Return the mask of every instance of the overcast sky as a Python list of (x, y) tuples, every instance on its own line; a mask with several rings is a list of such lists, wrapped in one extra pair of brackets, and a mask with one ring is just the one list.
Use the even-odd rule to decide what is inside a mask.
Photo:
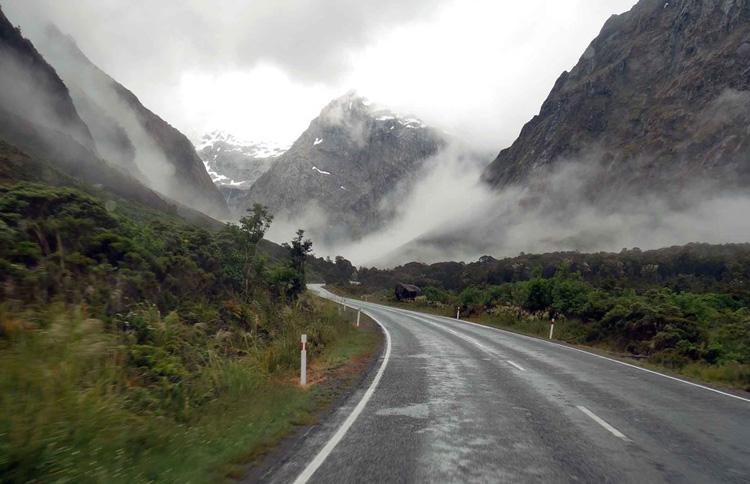
[(560, 73), (571, 68), (610, 15), (628, 10), (636, 0), (534, 0), (522, 1), (482, 0), (0, 0), (6, 15), (34, 40), (35, 30), (49, 21), (73, 36), (91, 60), (137, 94), (146, 105), (195, 140), (208, 131), (220, 128), (244, 139), (291, 143), (329, 100), (353, 88), (374, 101), (414, 115), (459, 135), (482, 148), (497, 150), (511, 143), (524, 123), (536, 112)]

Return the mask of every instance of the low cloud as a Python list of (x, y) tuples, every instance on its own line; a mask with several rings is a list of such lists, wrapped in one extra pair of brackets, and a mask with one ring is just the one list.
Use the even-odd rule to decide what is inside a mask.
[[(482, 165), (475, 156), (466, 156), (462, 148), (451, 146), (429, 161), (415, 186), (406, 192), (395, 190), (392, 196), (383, 201), (381, 209), (394, 212), (393, 221), (384, 228), (358, 240), (338, 238), (325, 231), (329, 221), (324, 212), (314, 208), (296, 220), (284, 220), (285, 239), (289, 238), (295, 227), (305, 225), (314, 240), (316, 254), (327, 256), (343, 255), (357, 265), (388, 267), (412, 261), (433, 262), (452, 260), (473, 261), (484, 255), (496, 257), (515, 256), (521, 252), (536, 253), (571, 250), (584, 252), (613, 251), (635, 247), (649, 249), (694, 242), (725, 243), (750, 241), (750, 194), (721, 183), (704, 179), (677, 188), (636, 191), (628, 180), (618, 187), (612, 168), (598, 163), (599, 150), (574, 160), (561, 160), (530, 184), (509, 186), (495, 192), (479, 181)], [(601, 190), (602, 183), (610, 189)]]
[[(625, 187), (592, 195), (592, 186), (599, 181), (608, 179), (609, 169), (588, 160), (562, 162), (543, 180), (528, 186), (510, 186), (496, 192), (471, 184), (465, 185), (464, 197), (453, 218), (460, 221), (453, 227), (436, 229), (367, 261), (379, 266), (391, 266), (411, 261), (434, 262), (448, 260), (475, 260), (484, 255), (496, 257), (514, 256), (521, 252), (536, 253), (571, 250), (584, 252), (617, 251), (626, 247), (649, 249), (692, 242), (725, 243), (750, 241), (750, 220), (745, 215), (750, 209), (750, 194), (706, 181), (698, 181), (677, 191), (668, 191), (663, 195), (657, 191), (636, 195)], [(419, 190), (430, 191), (432, 187), (424, 185)]]

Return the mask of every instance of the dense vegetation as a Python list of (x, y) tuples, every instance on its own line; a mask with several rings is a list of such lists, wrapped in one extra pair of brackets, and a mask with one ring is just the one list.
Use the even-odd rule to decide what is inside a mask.
[(413, 262), (388, 270), (372, 268), (358, 270), (359, 280), (368, 287), (391, 288), (398, 282), (415, 284), (421, 287), (433, 286), (451, 290), (459, 290), (472, 285), (482, 286), (529, 280), (537, 274), (547, 279), (562, 270), (580, 274), (583, 280), (600, 287), (615, 287), (632, 288), (637, 290), (656, 287), (668, 287), (676, 291), (709, 292), (731, 292), (746, 301), (750, 300), (750, 244), (736, 244), (714, 245), (693, 243), (688, 245), (645, 251), (636, 248), (615, 253), (604, 252), (588, 254), (573, 252), (559, 252), (543, 254), (522, 254), (516, 257), (500, 259), (485, 256), (472, 263), (450, 262), (427, 264)]
[(606, 253), (593, 254), (563, 253), (527, 255), (501, 260), (485, 257), (474, 263), (408, 264), (391, 270), (361, 269), (358, 274), (362, 286), (355, 290), (364, 293), (380, 290), (390, 292), (397, 281), (421, 286), (423, 294), (415, 304), (453, 315), (458, 305), (464, 314), (486, 322), (540, 335), (548, 334), (550, 318), (557, 317), (557, 337), (575, 343), (593, 345), (644, 358), (648, 362), (712, 380), (719, 380), (750, 390), (750, 244), (712, 246), (702, 243), (653, 251), (625, 250), (618, 254)]
[(211, 232), (155, 212), (112, 200), (105, 202), (74, 189), (25, 183), (0, 187), (0, 365), (0, 473), (3, 482), (40, 481), (212, 480), (217, 477), (205, 472), (274, 439), (295, 420), (305, 419), (313, 409), (314, 394), (275, 382), (298, 365), (299, 333), (308, 333), (312, 361), (323, 360), (361, 346), (361, 339), (335, 308), (305, 295), (305, 261), (312, 246), (301, 231), (285, 248), (288, 255), (272, 263), (258, 251), (258, 245), (272, 219), (263, 207), (257, 206), (239, 223)]

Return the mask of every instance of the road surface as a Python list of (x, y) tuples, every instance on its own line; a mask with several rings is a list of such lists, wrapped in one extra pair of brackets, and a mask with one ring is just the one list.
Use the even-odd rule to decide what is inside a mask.
[[(356, 482), (722, 482), (750, 482), (750, 401), (746, 395), (723, 393), (561, 345), (463, 322), (347, 299), (345, 304), (361, 309), (384, 327), (388, 335), (387, 347), (369, 380), (345, 405), (301, 441), (290, 458), (266, 477), (269, 482), (351, 483)], [(311, 287), (321, 295), (343, 301), (317, 286)]]

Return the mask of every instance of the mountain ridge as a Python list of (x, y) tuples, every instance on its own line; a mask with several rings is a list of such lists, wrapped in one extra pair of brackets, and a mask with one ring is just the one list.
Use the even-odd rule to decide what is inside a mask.
[(13, 26), (0, 7), (0, 104), (0, 182), (7, 184), (22, 181), (38, 182), (77, 187), (84, 186), (88, 189), (123, 198), (169, 214), (176, 214), (205, 225), (217, 223), (208, 216), (168, 199), (145, 185), (123, 167), (102, 158), (91, 132), (78, 112), (67, 86), (57, 72), (30, 40), (23, 37), (21, 31)]
[(743, 109), (735, 115), (744, 120), (750, 120), (750, 5), (746, 0), (709, 1), (684, 0), (641, 0), (628, 12), (610, 17), (572, 70), (561, 74), (537, 115), (526, 124), (513, 144), (500, 152), (483, 174), (483, 179), (494, 188), (529, 180), (561, 162), (592, 157), (604, 166), (603, 174), (609, 185), (598, 179), (588, 188), (593, 192), (607, 185), (607, 193), (614, 187), (643, 185), (649, 189), (669, 187), (671, 180), (683, 184), (700, 177), (714, 177), (723, 181), (746, 183), (750, 175), (746, 153), (750, 153), (750, 134), (743, 132), (741, 119), (721, 120), (715, 114), (741, 99)]
[[(119, 145), (112, 148), (112, 141), (101, 134), (97, 141), (109, 147), (108, 155), (142, 181), (169, 197), (219, 218), (227, 217), (228, 209), (222, 196), (214, 185), (194, 147), (187, 137), (162, 118), (144, 106), (137, 96), (94, 64), (80, 49), (73, 38), (52, 26), (46, 29), (43, 41), (44, 51), (59, 68), (65, 81), (73, 87), (72, 92), (78, 95), (77, 104), (95, 106), (101, 113), (96, 120), (97, 124), (107, 123), (106, 115), (110, 116), (110, 131)], [(127, 137), (131, 143), (122, 140)]]
[(0, 94), (0, 103), (9, 111), (23, 114), (28, 119), (33, 119), (36, 124), (63, 131), (90, 150), (95, 151), (93, 139), (88, 127), (79, 116), (67, 88), (56, 70), (46, 60), (30, 40), (23, 37), (20, 29), (13, 26), (0, 7), (0, 60), (3, 68), (1, 74), (4, 88)]

